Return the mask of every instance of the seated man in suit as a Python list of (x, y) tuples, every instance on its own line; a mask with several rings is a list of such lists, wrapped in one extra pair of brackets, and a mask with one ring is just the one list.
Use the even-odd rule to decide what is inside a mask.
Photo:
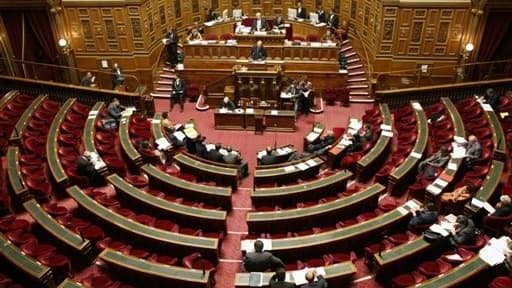
[(95, 83), (95, 76), (93, 76), (91, 72), (87, 72), (81, 79), (80, 84), (80, 86), (89, 87), (93, 87), (95, 86), (94, 81)]
[(126, 107), (120, 104), (119, 100), (117, 98), (113, 98), (112, 102), (109, 104), (107, 108), (108, 114), (110, 117), (118, 122), (119, 122), (120, 119), (123, 111), (127, 108)]
[(166, 129), (167, 135), (166, 135), (167, 137), (170, 141), (174, 148), (178, 148), (182, 147), (186, 145), (186, 138), (183, 138), (181, 141), (175, 134), (176, 130), (175, 127), (172, 126)]
[[(305, 277), (308, 283), (305, 284), (300, 287), (303, 288), (326, 288), (329, 286), (328, 285), (326, 281), (322, 275), (317, 275), (316, 271), (312, 270), (311, 270), (306, 273)], [(315, 278), (316, 276), (317, 280), (315, 282)]]
[(222, 147), (220, 143), (216, 143), (215, 146), (215, 148), (210, 150), (207, 154), (207, 159), (211, 161), (222, 163), (223, 161), (223, 156), (220, 152), (220, 150)]
[(470, 135), (468, 138), (468, 142), (464, 144), (466, 151), (466, 153), (464, 159), (465, 164), (465, 168), (470, 169), (472, 168), (473, 164), (473, 162), (479, 159), (481, 154), (482, 149), (477, 137), (474, 135)]
[(324, 137), (319, 139), (316, 143), (309, 144), (307, 148), (307, 152), (312, 153), (314, 153), (318, 155), (323, 155), (331, 146), (336, 140), (334, 136), (333, 130), (329, 130)]
[(426, 204), (424, 209), (411, 211), (413, 215), (410, 220), (408, 225), (409, 227), (417, 225), (421, 225), (432, 224), (436, 222), (439, 214), (436, 207), (434, 203), (430, 202)]
[(508, 195), (503, 195), (500, 197), (500, 201), (496, 204), (495, 208), (496, 210), (490, 215), (492, 216), (503, 217), (507, 217), (511, 215), (512, 213), (512, 201), (510, 196)]
[(183, 112), (184, 108), (184, 99), (185, 89), (186, 85), (184, 80), (180, 78), (180, 77), (177, 73), (175, 81), (173, 81), (172, 88), (170, 104), (170, 110), (172, 111), (174, 105), (177, 100), (180, 105), (180, 111)]
[(221, 104), (221, 108), (222, 108), (232, 111), (236, 109), (236, 106), (234, 102), (229, 99), (229, 97), (225, 96), (227, 97), (224, 97), (222, 102)]
[(418, 167), (418, 171), (424, 178), (428, 179), (432, 179), (436, 177), (436, 169), (439, 168), (444, 167), (449, 160), (450, 156), (447, 146), (441, 146), (438, 152), (434, 153), (433, 155), (422, 161), (420, 163)]
[(266, 154), (261, 157), (261, 159), (259, 159), (259, 165), (270, 165), (278, 163), (278, 158), (275, 151), (269, 146), (266, 149)]
[(282, 260), (274, 256), (269, 252), (264, 252), (263, 249), (264, 245), (262, 241), (256, 239), (254, 246), (255, 252), (251, 252), (247, 253), (243, 260), (243, 266), (244, 271), (249, 272), (263, 272), (269, 269), (274, 270), (280, 267), (284, 267)]
[(96, 186), (100, 185), (103, 181), (101, 176), (95, 168), (92, 160), (92, 156), (91, 152), (87, 151), (85, 151), (82, 156), (78, 159), (76, 168), (77, 172), (79, 175), (87, 177), (91, 185)]
[(217, 19), (217, 17), (216, 13), (215, 13), (213, 8), (209, 8), (207, 12), (206, 19), (205, 23), (206, 22), (212, 21)]
[(286, 273), (284, 269), (282, 268), (277, 268), (275, 273), (271, 278), (269, 282), (269, 288), (293, 288), (296, 286), (292, 283), (288, 282), (285, 281), (286, 277)]
[(208, 155), (208, 152), (205, 144), (204, 143), (204, 142), (206, 138), (202, 136), (198, 136), (197, 139), (194, 144), (195, 154), (200, 157), (207, 159)]
[(267, 23), (265, 18), (263, 18), (260, 12), (257, 12), (256, 15), (256, 19), (254, 19), (252, 23), (252, 27), (251, 31), (255, 32), (258, 31), (267, 31)]
[(302, 3), (299, 1), (298, 3), (297, 1), (297, 6), (296, 11), (297, 9), (296, 17), (300, 19), (306, 19), (307, 17), (307, 15), (306, 8), (302, 7)]
[(267, 57), (266, 50), (263, 45), (261, 40), (260, 40), (258, 41), (257, 41), (256, 45), (252, 47), (251, 52), (250, 58), (254, 61), (265, 61), (266, 57)]
[(473, 245), (475, 241), (476, 237), (476, 228), (474, 222), (470, 219), (463, 215), (458, 215), (454, 227), (454, 229), (449, 237), (449, 241), (453, 246), (464, 245)]
[(227, 146), (225, 150), (226, 150), (226, 154), (224, 155), (223, 156), (223, 162), (227, 164), (232, 164), (237, 165), (240, 167), (238, 169), (241, 176), (243, 177), (247, 175), (248, 173), (248, 165), (247, 161), (243, 161), (239, 153), (235, 151), (233, 151), (231, 146)]
[(363, 149), (363, 144), (366, 142), (371, 141), (373, 134), (371, 129), (369, 125), (365, 123), (364, 123), (362, 127), (360, 128), (358, 132), (353, 135), (352, 136), (352, 144), (347, 147), (346, 150), (347, 153), (355, 152), (360, 151)]

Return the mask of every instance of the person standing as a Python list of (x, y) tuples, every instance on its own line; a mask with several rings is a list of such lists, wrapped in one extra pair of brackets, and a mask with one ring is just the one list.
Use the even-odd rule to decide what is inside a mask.
[(170, 110), (172, 111), (174, 105), (177, 100), (180, 105), (180, 111), (183, 112), (184, 108), (184, 103), (185, 85), (186, 85), (184, 80), (180, 78), (181, 77), (177, 74), (172, 86), (171, 98), (170, 103)]
[(252, 30), (253, 32), (266, 31), (267, 29), (267, 23), (265, 18), (263, 18), (260, 12), (257, 12), (256, 14), (256, 18), (252, 23)]
[(243, 264), (242, 266), (245, 271), (250, 272), (263, 272), (269, 269), (274, 270), (280, 267), (284, 267), (284, 264), (282, 260), (274, 256), (269, 252), (263, 251), (264, 244), (261, 240), (255, 240), (254, 245), (255, 252), (248, 252), (243, 259)]
[(326, 13), (323, 9), (322, 5), (318, 5), (316, 13), (318, 14), (318, 19), (319, 23), (326, 23), (327, 21), (326, 16), (327, 18)]
[(330, 30), (334, 32), (334, 31), (338, 29), (339, 25), (339, 18), (337, 14), (335, 12), (334, 8), (331, 8), (329, 17), (327, 20), (327, 25)]
[(307, 15), (306, 8), (302, 7), (302, 3), (299, 1), (298, 3), (297, 1), (297, 6), (296, 11), (297, 9), (296, 17), (302, 19), (306, 19), (307, 17)]
[(179, 36), (174, 27), (166, 34), (166, 39), (167, 39), (166, 43), (167, 47), (168, 61), (170, 65), (174, 67), (178, 64), (178, 58), (177, 56), (178, 52), (178, 48)]
[(267, 56), (265, 48), (264, 48), (261, 40), (260, 40), (258, 41), (257, 41), (256, 45), (252, 47), (251, 52), (250, 58), (254, 61), (265, 61), (265, 60)]
[(119, 86), (123, 84), (125, 78), (124, 78), (122, 74), (121, 69), (118, 64), (119, 63), (115, 63), (113, 64), (112, 73), (112, 79), (113, 89), (115, 89), (119, 87)]

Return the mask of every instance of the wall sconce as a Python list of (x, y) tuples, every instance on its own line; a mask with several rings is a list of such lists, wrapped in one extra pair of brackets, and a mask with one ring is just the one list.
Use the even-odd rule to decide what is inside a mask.
[(60, 40), (59, 38), (58, 44), (61, 48), (62, 49), (64, 54), (68, 55), (70, 52), (71, 51), (69, 43), (66, 39), (62, 38)]
[(462, 54), (463, 63), (466, 63), (469, 58), (469, 56), (474, 49), (474, 44), (470, 43), (467, 43), (465, 46), (463, 51)]

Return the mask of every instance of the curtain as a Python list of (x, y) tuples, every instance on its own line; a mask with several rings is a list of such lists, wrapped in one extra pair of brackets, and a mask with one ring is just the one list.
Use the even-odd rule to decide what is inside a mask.
[(491, 61), (495, 59), (495, 54), (502, 43), (504, 39), (508, 32), (512, 22), (512, 18), (509, 13), (491, 12), (489, 14), (484, 33), (480, 46), (479, 57), (478, 56), (479, 61)]
[(56, 44), (48, 17), (46, 11), (26, 11), (25, 14), (25, 19), (27, 24), (27, 28), (30, 27), (42, 51), (51, 64), (58, 64), (59, 51), (57, 49)]
[(23, 20), (22, 13), (15, 11), (5, 12), (1, 13), (11, 46), (13, 54), (16, 59), (21, 60), (22, 58), (23, 33), (22, 32), (23, 27), (22, 22)]

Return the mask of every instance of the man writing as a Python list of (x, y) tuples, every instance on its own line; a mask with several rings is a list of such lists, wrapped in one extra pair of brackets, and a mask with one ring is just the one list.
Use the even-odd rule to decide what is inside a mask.
[(172, 87), (172, 91), (170, 103), (170, 110), (172, 111), (175, 101), (178, 101), (180, 105), (181, 112), (183, 112), (184, 108), (184, 104), (185, 84), (185, 80), (181, 79), (179, 75), (176, 75), (176, 78), (173, 83)]
[(126, 107), (122, 105), (121, 106), (119, 101), (117, 98), (113, 98), (112, 102), (107, 106), (108, 115), (117, 122), (120, 120), (122, 113), (126, 108)]
[(255, 252), (251, 252), (247, 253), (243, 260), (243, 267), (245, 271), (250, 272), (263, 272), (269, 269), (274, 270), (279, 267), (284, 267), (282, 260), (274, 256), (269, 252), (263, 252), (264, 243), (260, 240), (255, 240), (254, 246)]
[(264, 48), (261, 40), (257, 41), (256, 45), (252, 47), (250, 58), (254, 61), (265, 61), (265, 60), (267, 56), (265, 48)]

